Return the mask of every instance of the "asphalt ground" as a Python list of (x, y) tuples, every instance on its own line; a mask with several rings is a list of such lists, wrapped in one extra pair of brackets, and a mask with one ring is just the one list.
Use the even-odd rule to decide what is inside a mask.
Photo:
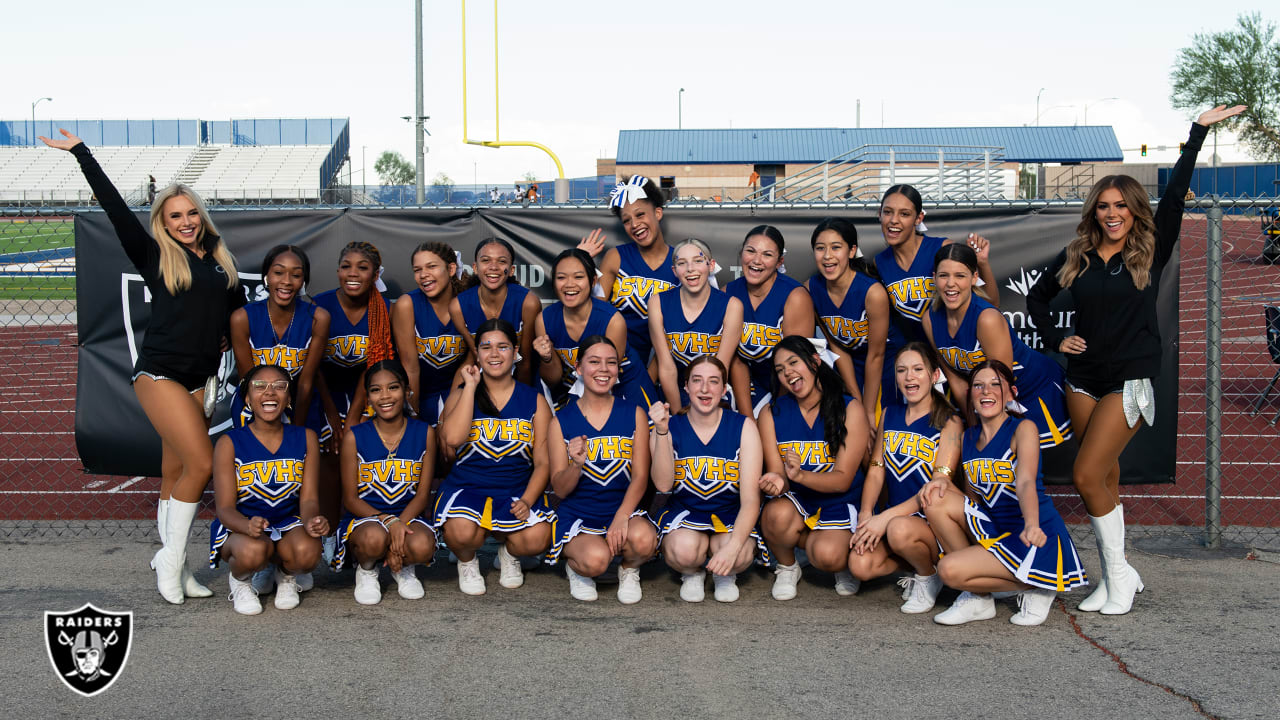
[[(1148, 586), (1127, 617), (1074, 613), (1083, 591), (1056, 604), (1045, 624), (1032, 629), (1010, 625), (1011, 601), (1002, 601), (996, 619), (950, 628), (898, 612), (898, 587), (889, 579), (865, 585), (856, 597), (841, 598), (830, 588), (831, 576), (807, 569), (797, 599), (782, 604), (769, 598), (772, 576), (759, 569), (740, 578), (741, 600), (729, 605), (705, 601), (694, 606), (678, 600), (678, 581), (658, 562), (645, 566), (643, 602), (622, 607), (605, 584), (596, 603), (573, 601), (558, 571), (529, 571), (524, 588), (506, 591), (486, 563), (487, 595), (469, 598), (457, 590), (455, 569), (446, 560), (420, 572), (428, 594), (420, 601), (401, 600), (384, 570), (384, 599), (378, 607), (357, 606), (352, 597), (352, 573), (316, 572), (317, 585), (294, 611), (277, 611), (265, 595), (263, 615), (237, 616), (226, 598), (226, 571), (196, 570), (216, 596), (173, 607), (160, 600), (147, 564), (155, 542), (133, 538), (9, 539), (0, 548), (0, 668), (6, 717), (263, 717), (320, 716), (565, 718), (570, 717), (851, 717), (1278, 718), (1280, 564), (1247, 558), (1244, 550), (1222, 553), (1132, 550), (1131, 559)], [(113, 686), (94, 699), (76, 696), (56, 678), (44, 646), (43, 611), (72, 611), (88, 601), (106, 610), (134, 612), (135, 627), (130, 659)], [(207, 547), (192, 539), (191, 565), (206, 557)], [(1092, 547), (1079, 548), (1089, 570), (1099, 567)]]

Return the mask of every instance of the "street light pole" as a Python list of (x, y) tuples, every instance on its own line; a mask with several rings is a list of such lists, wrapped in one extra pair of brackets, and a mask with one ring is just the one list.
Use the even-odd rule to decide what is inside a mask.
[(1084, 104), (1083, 113), (1084, 121), (1084, 125), (1088, 126), (1087, 115), (1088, 109), (1090, 105), (1100, 104), (1105, 102), (1118, 100), (1118, 97), (1107, 97)]
[(367, 193), (367, 186), (365, 173), (366, 167), (366, 152), (367, 146), (362, 145), (362, 172), (361, 176), (362, 182), (362, 193)]
[(1040, 88), (1037, 94), (1036, 99), (1036, 125), (1039, 126), (1039, 122), (1040, 112), (1039, 108), (1040, 104), (1040, 98), (1045, 88)]
[(682, 129), (682, 100), (683, 94), (685, 91), (685, 89), (680, 87), (678, 95), (678, 129)]
[(425, 201), (425, 186), (424, 182), (425, 164), (423, 116), (424, 109), (423, 67), (422, 0), (415, 0), (415, 77), (416, 89), (414, 122), (416, 149), (416, 170), (415, 174), (416, 188), (416, 200), (418, 205), (422, 205)]
[(52, 97), (44, 97), (38, 99), (32, 103), (32, 116), (31, 135), (30, 139), (33, 146), (36, 144), (35, 113), (36, 106), (42, 101), (52, 101)]

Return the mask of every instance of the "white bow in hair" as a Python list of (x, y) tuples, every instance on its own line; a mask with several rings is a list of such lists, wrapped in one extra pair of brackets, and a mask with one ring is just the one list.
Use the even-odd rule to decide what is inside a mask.
[(380, 265), (375, 281), (375, 288), (380, 292), (386, 292), (388, 288), (382, 279), (382, 277), (385, 267)]
[(926, 233), (928, 229), (924, 222), (924, 216), (928, 213), (924, 210), (921, 210), (921, 220), (916, 225), (916, 232), (922, 234)]
[(612, 189), (610, 197), (610, 205), (620, 209), (626, 205), (648, 197), (644, 189), (647, 178), (639, 175), (634, 175), (625, 183), (619, 183)]

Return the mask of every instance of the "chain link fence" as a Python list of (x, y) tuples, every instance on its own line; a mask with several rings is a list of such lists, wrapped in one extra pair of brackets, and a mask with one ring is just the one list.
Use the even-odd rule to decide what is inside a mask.
[[(1134, 537), (1174, 537), (1215, 547), (1224, 543), (1280, 552), (1280, 382), (1280, 327), (1266, 325), (1265, 307), (1280, 307), (1280, 200), (1274, 198), (1221, 200), (1202, 199), (1189, 203), (1181, 238), (1180, 361), (1175, 483), (1159, 485), (1123, 485), (1121, 491), (1129, 524)], [(85, 535), (144, 536), (153, 532), (158, 478), (90, 475), (82, 469), (75, 446), (77, 351), (74, 214), (89, 208), (0, 207), (0, 355), (5, 370), (0, 409), (0, 534), (7, 537)], [(1084, 508), (1071, 487), (1056, 486), (1049, 489), (1058, 508), (1080, 536), (1089, 534)], [(1032, 207), (1036, 203), (998, 201), (981, 207)], [(866, 212), (865, 208), (847, 208), (853, 215)]]

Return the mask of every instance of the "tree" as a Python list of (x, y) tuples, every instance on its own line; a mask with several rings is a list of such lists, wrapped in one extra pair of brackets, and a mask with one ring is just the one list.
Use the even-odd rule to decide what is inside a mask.
[(400, 153), (393, 151), (383, 151), (375, 162), (374, 168), (383, 185), (410, 185), (415, 183), (416, 169)]
[(442, 171), (436, 174), (430, 185), (436, 186), (451, 187), (456, 184), (452, 178)]
[(1245, 112), (1222, 123), (1226, 128), (1235, 132), (1251, 154), (1259, 159), (1280, 160), (1280, 41), (1276, 40), (1274, 23), (1264, 21), (1259, 13), (1238, 15), (1236, 28), (1224, 32), (1194, 35), (1192, 45), (1179, 51), (1171, 77), (1172, 88), (1171, 101), (1175, 108), (1199, 110), (1209, 106), (1243, 104), (1249, 106)]
[(527, 171), (522, 177), (523, 180), (528, 183), (532, 183), (537, 181), (537, 175), (532, 171)]

